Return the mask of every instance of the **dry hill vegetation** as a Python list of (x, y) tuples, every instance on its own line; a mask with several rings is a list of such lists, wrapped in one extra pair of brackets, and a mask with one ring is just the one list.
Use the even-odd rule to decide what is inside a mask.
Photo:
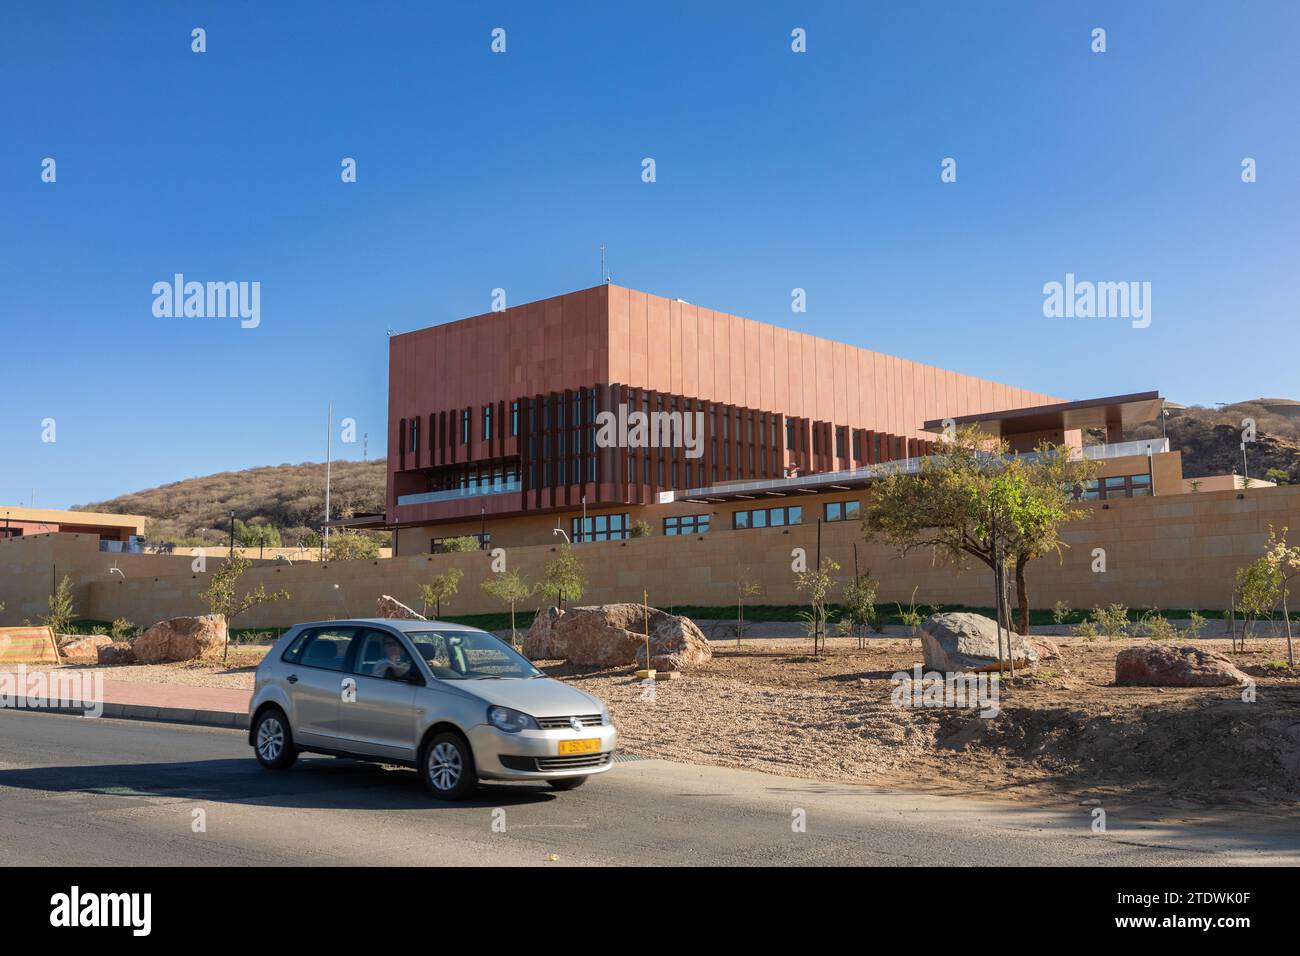
[[(1182, 451), (1184, 477), (1193, 478), (1241, 471), (1242, 461), (1240, 447), (1243, 418), (1254, 418), (1257, 430), (1256, 441), (1247, 450), (1250, 477), (1284, 483), (1300, 483), (1300, 415), (1293, 417), (1276, 413), (1277, 408), (1287, 406), (1244, 402), (1217, 409), (1194, 406), (1172, 412), (1166, 424), (1171, 449)], [(1136, 440), (1159, 437), (1162, 431), (1158, 421), (1125, 431), (1125, 440)]]
[[(251, 527), (266, 525), (278, 530), (283, 547), (317, 544), (317, 531), (324, 514), (325, 465), (319, 462), (261, 467), (188, 479), (107, 500), (77, 506), (73, 509), (145, 515), (151, 519), (145, 532), (151, 544), (220, 545), (229, 541), (229, 514), (233, 510), (238, 520)], [(331, 508), (335, 517), (349, 517), (358, 513), (383, 511), (386, 476), (384, 459), (369, 462), (337, 461), (331, 466)]]

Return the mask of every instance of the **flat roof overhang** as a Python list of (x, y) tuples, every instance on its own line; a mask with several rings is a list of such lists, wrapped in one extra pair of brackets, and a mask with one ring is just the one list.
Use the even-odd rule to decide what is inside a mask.
[[(957, 426), (975, 425), (994, 438), (1045, 431), (1067, 431), (1079, 429), (1103, 429), (1109, 426), (1129, 426), (1159, 420), (1164, 401), (1157, 390), (1124, 395), (1042, 405), (956, 417), (951, 419)], [(922, 427), (927, 432), (942, 433), (947, 419), (927, 420)]]
[(385, 530), (390, 526), (386, 524), (386, 514), (366, 513), (347, 518), (332, 519), (323, 523), (323, 527), (334, 528), (371, 530)]
[(657, 503), (689, 502), (698, 504), (751, 500), (772, 504), (786, 498), (788, 503), (795, 503), (804, 496), (848, 491), (865, 488), (890, 472), (899, 471), (910, 473), (919, 470), (921, 458), (911, 458), (844, 471), (811, 474), (799, 477), (743, 482), (677, 491), (661, 492)]

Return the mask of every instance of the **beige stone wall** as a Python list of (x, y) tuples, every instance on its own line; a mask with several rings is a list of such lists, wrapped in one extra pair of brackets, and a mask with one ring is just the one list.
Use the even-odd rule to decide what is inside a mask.
[[(1078, 608), (1117, 601), (1133, 606), (1220, 608), (1228, 604), (1234, 571), (1261, 552), (1270, 524), (1296, 529), (1293, 538), (1300, 538), (1300, 486), (1127, 499), (1087, 506), (1093, 518), (1071, 525), (1063, 558), (1042, 558), (1030, 571), (1030, 598), (1036, 608), (1063, 600)], [(765, 588), (755, 603), (798, 603), (790, 561), (792, 548), (806, 548), (810, 565), (816, 548), (816, 517), (828, 496), (804, 496), (805, 524), (796, 527), (732, 532), (720, 514), (708, 535), (664, 538), (657, 524), (652, 538), (577, 546), (592, 585), (583, 602), (638, 601), (644, 588), (656, 606), (731, 604), (737, 570), (746, 567)], [(51, 535), (0, 543), (0, 600), (9, 605), (0, 615), (0, 624), (15, 624), (42, 611), (50, 588), (52, 563), (73, 576), (81, 615), (105, 620), (121, 616), (138, 623), (204, 611), (197, 595), (207, 575), (191, 573), (190, 558), (100, 554), (86, 536)], [(304, 620), (371, 614), (377, 595), (385, 592), (419, 609), (418, 585), (454, 564), (465, 571), (458, 596), (443, 612), (465, 614), (501, 610), (478, 586), (490, 572), (488, 552), (452, 555), (418, 554), (389, 560), (256, 566), (246, 577), (247, 584), (289, 589), (293, 600), (251, 611), (236, 627), (282, 626)], [(990, 604), (988, 575), (975, 569), (959, 574), (919, 553), (902, 559), (883, 546), (863, 542), (857, 522), (823, 524), (823, 552), (842, 564), (841, 579), (851, 578), (855, 542), (860, 566), (881, 580), (880, 601), (908, 603), (914, 586), (918, 603)], [(559, 544), (551, 543), (506, 548), (506, 560), (535, 582)], [(1092, 572), (1093, 548), (1105, 548), (1106, 573)], [(105, 573), (114, 559), (126, 577)]]

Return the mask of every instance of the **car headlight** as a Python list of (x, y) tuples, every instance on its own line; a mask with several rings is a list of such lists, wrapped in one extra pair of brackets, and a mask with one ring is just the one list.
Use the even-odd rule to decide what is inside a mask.
[(611, 726), (611, 721), (609, 713), (607, 709), (602, 709), (601, 714), (601, 726)]
[(488, 722), (501, 731), (508, 733), (515, 733), (527, 729), (540, 729), (538, 724), (534, 718), (522, 712), (503, 706), (492, 706), (488, 708), (487, 715)]

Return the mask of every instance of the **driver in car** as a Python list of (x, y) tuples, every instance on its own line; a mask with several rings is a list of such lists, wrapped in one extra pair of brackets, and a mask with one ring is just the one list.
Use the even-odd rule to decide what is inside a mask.
[(410, 662), (398, 641), (390, 636), (384, 636), (384, 656), (379, 659), (374, 666), (373, 675), (384, 679), (397, 680), (406, 679), (410, 669)]

